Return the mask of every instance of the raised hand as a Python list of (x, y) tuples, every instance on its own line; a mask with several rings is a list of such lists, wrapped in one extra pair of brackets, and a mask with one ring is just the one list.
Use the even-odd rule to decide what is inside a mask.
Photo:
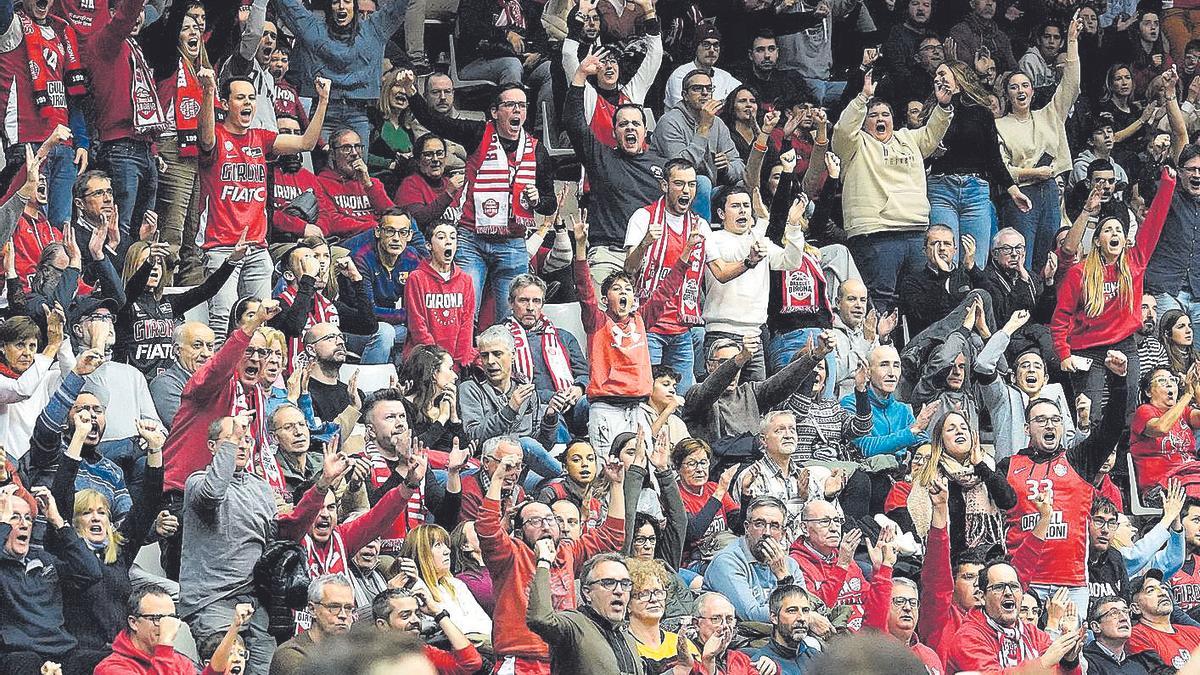
[[(406, 479), (406, 483), (410, 485), (419, 485), (424, 483), (425, 478), (428, 467), (428, 449), (419, 443), (414, 443), (408, 455), (406, 463), (407, 468)], [(461, 452), (457, 447), (459, 438), (455, 437), (454, 442), (456, 451)], [(462, 460), (465, 465), (465, 456)]]
[(314, 81), (314, 87), (318, 97), (321, 100), (328, 100), (330, 96), (332, 83), (328, 78), (318, 77)]
[(66, 524), (58, 510), (56, 502), (48, 487), (44, 486), (33, 486), (29, 491), (35, 499), (39, 508), (39, 512), (45, 515), (48, 524), (55, 529), (59, 529)]
[(1022, 309), (1014, 312), (1006, 323), (1003, 329), (1005, 333), (1011, 336), (1028, 322), (1030, 318), (1030, 311)]
[(164, 509), (158, 513), (155, 519), (153, 527), (154, 531), (161, 537), (168, 538), (174, 535), (179, 526), (179, 519), (169, 511)]
[(350, 467), (350, 462), (347, 456), (332, 442), (325, 445), (323, 463), (323, 474), (316, 485), (323, 490), (329, 490)]
[(861, 542), (862, 536), (862, 531), (856, 528), (844, 533), (842, 539), (839, 549), (837, 561), (837, 565), (844, 569), (848, 569), (849, 565), (854, 564), (854, 554)]
[(941, 401), (935, 400), (922, 406), (921, 410), (917, 415), (913, 425), (911, 428), (915, 433), (919, 433), (927, 429), (930, 423), (941, 409)]
[(876, 82), (874, 81), (873, 72), (869, 71), (864, 76), (862, 90), (862, 94), (869, 99), (875, 96)]
[(165, 430), (153, 419), (140, 418), (134, 421), (138, 435), (144, 440), (148, 448), (152, 451), (160, 451), (165, 444), (166, 436)]
[(104, 361), (104, 356), (102, 350), (95, 348), (84, 351), (77, 359), (74, 372), (82, 377), (92, 374)]

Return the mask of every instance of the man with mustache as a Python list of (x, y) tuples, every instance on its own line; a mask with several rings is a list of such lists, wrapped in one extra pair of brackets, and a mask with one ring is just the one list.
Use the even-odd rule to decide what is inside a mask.
[(389, 588), (379, 593), (371, 604), (373, 621), (377, 629), (382, 632), (402, 631), (420, 638), (423, 618), (430, 618), (446, 636), (450, 650), (444, 650), (428, 644), (423, 645), (424, 654), (437, 670), (438, 675), (468, 675), (478, 672), (484, 662), (473, 643), (463, 634), (440, 603), (434, 599), (425, 583), (418, 579), (411, 589), (401, 588)]
[[(760, 107), (779, 110), (784, 102), (798, 96), (812, 100), (812, 92), (802, 77), (796, 71), (779, 68), (779, 49), (776, 34), (786, 29), (781, 25), (778, 30), (772, 27), (761, 27), (754, 36), (748, 50), (748, 58), (738, 75), (744, 84), (753, 88), (759, 97)], [(772, 14), (770, 22), (774, 24), (792, 17), (803, 16), (795, 14)]]
[(160, 419), (169, 430), (180, 406), (182, 391), (193, 374), (212, 357), (215, 349), (215, 335), (208, 325), (200, 322), (190, 321), (178, 325), (174, 332), (174, 343), (175, 359), (171, 366), (152, 380), (149, 385), (150, 393)]
[(1157, 325), (1158, 321), (1157, 306), (1157, 299), (1152, 295), (1146, 292), (1141, 299), (1141, 314), (1142, 322), (1134, 336), (1138, 348), (1139, 366), (1139, 379), (1155, 369), (1168, 367), (1168, 357), (1165, 348), (1157, 336)]
[(1148, 650), (1135, 653), (1130, 652), (1129, 643), (1132, 630), (1130, 607), (1122, 597), (1115, 595), (1107, 595), (1096, 600), (1090, 612), (1088, 624), (1096, 639), (1084, 647), (1083, 654), (1088, 663), (1088, 672), (1098, 675), (1150, 675), (1171, 667), (1165, 665), (1157, 653)]
[(1137, 622), (1131, 629), (1129, 640), (1126, 646), (1131, 654), (1150, 652), (1156, 655), (1165, 663), (1176, 669), (1181, 668), (1190, 660), (1191, 651), (1200, 645), (1200, 627), (1172, 623), (1171, 618), (1174, 607), (1169, 584), (1164, 583), (1162, 570), (1152, 568), (1131, 582), (1128, 594), (1131, 602), (1130, 609)]

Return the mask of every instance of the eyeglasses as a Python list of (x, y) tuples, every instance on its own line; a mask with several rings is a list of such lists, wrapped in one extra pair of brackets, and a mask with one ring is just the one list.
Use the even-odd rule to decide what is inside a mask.
[(727, 615), (725, 616), (714, 616), (710, 617), (700, 616), (698, 618), (708, 621), (716, 626), (736, 626), (739, 620), (734, 616)]
[(692, 460), (683, 462), (682, 467), (689, 470), (703, 468), (708, 468), (710, 465), (710, 460), (706, 459), (699, 460)]
[(822, 528), (829, 527), (833, 524), (835, 524), (839, 527), (843, 526), (845, 522), (845, 519), (841, 517), (824, 517), (826, 518), (814, 519), (804, 519), (803, 522), (810, 523)]
[(1130, 610), (1126, 607), (1121, 607), (1114, 607), (1096, 617), (1097, 620), (1101, 621), (1112, 618), (1125, 617), (1130, 617)]
[(549, 523), (558, 524), (557, 516), (549, 515), (551, 516), (533, 517), (523, 520), (525, 525), (531, 525), (535, 527), (541, 527)]
[(1042, 415), (1030, 418), (1030, 423), (1042, 426), (1049, 424), (1057, 425), (1062, 423), (1064, 418), (1060, 415), (1053, 415), (1049, 416)]
[(994, 251), (1001, 255), (1022, 254), (1025, 252), (1026, 248), (1025, 244), (1015, 245), (1016, 246), (1004, 245), (995, 247)]
[(431, 151), (422, 151), (419, 156), (423, 159), (431, 160), (434, 159), (441, 159), (446, 157), (446, 152), (443, 150), (435, 150)]
[(711, 85), (690, 85), (688, 88), (689, 91), (693, 93), (707, 93), (711, 94), (714, 90), (714, 86), (710, 84)]
[(757, 530), (765, 530), (773, 532), (782, 532), (783, 528), (782, 523), (763, 520), (764, 519), (756, 519), (749, 521), (749, 524)]
[(919, 48), (919, 51), (922, 52), (942, 51), (944, 49), (944, 45), (938, 44), (936, 45), (926, 45)]
[(654, 535), (648, 535), (646, 536), (634, 536), (633, 542), (635, 546), (640, 546), (655, 545), (657, 541), (657, 537)]
[(274, 427), (273, 429), (276, 433), (281, 432), (286, 432), (291, 433), (307, 426), (305, 422), (291, 422)]
[(112, 314), (103, 314), (97, 313), (95, 314), (90, 314), (83, 317), (82, 321), (98, 321), (111, 323), (115, 320)]
[(619, 588), (620, 590), (628, 592), (632, 589), (633, 583), (631, 579), (622, 579), (605, 578), (589, 581), (588, 586), (600, 585), (606, 590), (611, 591), (615, 591)]
[(137, 618), (146, 620), (155, 626), (159, 626), (161, 622), (164, 618), (173, 618), (178, 619), (178, 615), (176, 613), (164, 614), (144, 614), (140, 613), (133, 615)]
[(328, 611), (336, 615), (345, 614), (352, 614), (356, 608), (353, 604), (329, 603), (315, 603)]
[(261, 348), (249, 347), (244, 350), (244, 356), (247, 358), (266, 358), (271, 355), (272, 351), (268, 348)]
[(349, 154), (353, 152), (357, 152), (361, 153), (364, 149), (364, 145), (360, 143), (358, 144), (345, 144), (334, 148), (335, 151), (344, 153), (345, 154)]
[(667, 596), (667, 591), (664, 589), (648, 589), (633, 594), (632, 598), (645, 601), (664, 600)]
[(99, 196), (108, 196), (110, 197), (114, 195), (114, 191), (111, 187), (106, 189), (99, 189), (88, 192), (86, 192), (84, 196), (89, 198)]
[(892, 605), (901, 609), (906, 608), (915, 609), (918, 605), (918, 599), (916, 598), (901, 597), (891, 598)]
[(34, 517), (30, 514), (23, 514), (13, 513), (10, 517), (10, 523), (13, 521), (22, 522), (30, 524), (34, 522)]
[(526, 110), (529, 104), (525, 101), (503, 101), (499, 103), (498, 107), (513, 110)]
[(717, 50), (721, 48), (721, 43), (717, 40), (704, 40), (699, 43), (699, 45), (702, 49)]
[(986, 591), (990, 592), (994, 592), (1002, 594), (1006, 592), (1010, 592), (1014, 594), (1021, 591), (1021, 586), (1017, 583), (1008, 583), (1000, 582), (1002, 583), (991, 584), (986, 587)]
[(1037, 606), (1023, 606), (1018, 610), (1022, 613), (1035, 617), (1040, 616), (1042, 612), (1041, 608)]
[(308, 344), (312, 345), (316, 345), (323, 342), (332, 340), (338, 342), (345, 343), (345, 338), (343, 333), (338, 332), (336, 333), (331, 333), (315, 340)]
[(1094, 526), (1103, 531), (1115, 531), (1119, 526), (1119, 519), (1092, 518), (1091, 521)]
[(406, 228), (403, 229), (390, 227), (379, 227), (378, 230), (379, 234), (386, 238), (396, 237), (405, 238), (412, 235), (412, 228)]

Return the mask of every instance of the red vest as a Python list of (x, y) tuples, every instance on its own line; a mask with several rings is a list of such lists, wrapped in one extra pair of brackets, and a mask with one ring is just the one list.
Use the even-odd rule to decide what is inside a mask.
[(1044, 552), (1030, 569), (1016, 569), (1023, 582), (1081, 587), (1085, 585), (1088, 525), (1095, 488), (1081, 477), (1070, 463), (1064, 451), (1048, 462), (1038, 464), (1025, 454), (1013, 455), (1010, 461), (1007, 479), (1017, 496), (1017, 505), (1007, 513), (1007, 550), (1015, 557), (1018, 549), (1025, 545), (1039, 519), (1038, 511), (1030, 499), (1052, 485), (1054, 496), (1054, 511), (1046, 542), (1040, 546)]

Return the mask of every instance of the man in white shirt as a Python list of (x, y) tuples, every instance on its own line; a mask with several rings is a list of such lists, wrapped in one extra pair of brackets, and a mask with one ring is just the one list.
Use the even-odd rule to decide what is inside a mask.
[(684, 77), (693, 70), (700, 70), (710, 75), (714, 89), (711, 96), (715, 99), (723, 100), (742, 83), (726, 70), (715, 66), (721, 54), (721, 34), (713, 24), (703, 24), (697, 30), (696, 36), (695, 59), (676, 68), (667, 80), (665, 94), (665, 107), (669, 109), (682, 101)]

